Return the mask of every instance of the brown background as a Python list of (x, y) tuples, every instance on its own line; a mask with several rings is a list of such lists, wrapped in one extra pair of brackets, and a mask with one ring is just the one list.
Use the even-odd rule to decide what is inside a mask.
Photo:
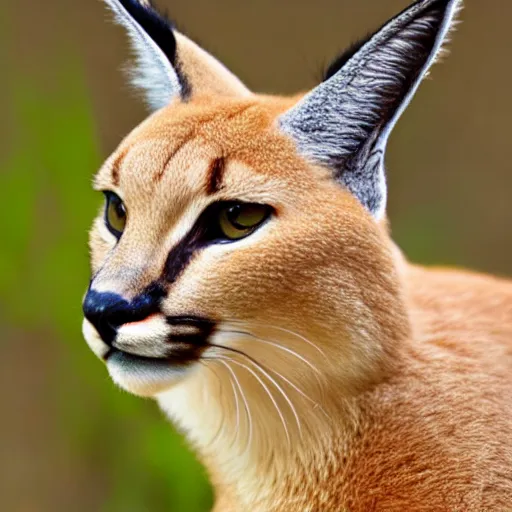
[[(395, 239), (412, 259), (435, 264), (456, 264), (501, 274), (512, 275), (512, 210), (511, 206), (512, 176), (510, 129), (512, 98), (510, 93), (512, 34), (512, 3), (504, 0), (468, 0), (461, 17), (464, 21), (453, 38), (450, 54), (421, 88), (390, 139), (387, 163), (389, 186), (388, 210)], [(56, 390), (66, 386), (74, 361), (63, 355), (51, 326), (29, 327), (0, 312), (1, 357), (0, 362), (1, 423), (0, 448), (0, 493), (8, 510), (91, 510), (103, 510), (113, 465), (102, 474), (102, 453), (83, 453), (68, 443), (56, 411)], [(258, 0), (159, 0), (183, 31), (213, 52), (254, 90), (272, 93), (290, 93), (311, 87), (321, 75), (322, 69), (336, 53), (407, 5), (405, 0)], [(100, 0), (1, 0), (0, 27), (6, 43), (0, 53), (6, 78), (14, 69), (25, 74), (44, 95), (59, 86), (58, 57), (71, 54), (85, 70), (86, 90), (91, 102), (97, 138), (103, 159), (146, 114), (142, 103), (126, 85), (119, 67), (129, 57), (123, 31), (105, 20), (110, 20)], [(127, 397), (135, 414), (122, 419), (114, 412), (109, 420), (108, 443), (120, 452), (137, 442), (136, 424), (138, 411), (157, 423), (163, 422), (151, 406)], [(4, 93), (0, 105), (9, 120), (0, 127), (0, 154), (8, 154), (13, 138), (9, 116), (11, 97)], [(96, 394), (75, 384), (73, 400), (86, 403), (76, 414), (95, 410)], [(96, 362), (87, 367), (101, 395), (111, 385)], [(76, 289), (76, 322), (78, 334), (80, 321), (79, 301), (87, 281)], [(112, 432), (132, 428), (134, 440)], [(77, 357), (90, 358), (85, 348)], [(20, 286), (31, 286), (20, 275)], [(129, 510), (119, 505), (107, 510)], [(58, 377), (61, 366), (68, 372)], [(103, 432), (96, 432), (97, 439), (103, 439)], [(72, 343), (79, 343), (79, 333)]]

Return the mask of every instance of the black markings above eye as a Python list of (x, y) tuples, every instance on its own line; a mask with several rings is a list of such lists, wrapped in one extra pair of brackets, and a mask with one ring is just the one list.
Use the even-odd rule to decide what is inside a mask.
[(105, 217), (105, 223), (110, 232), (117, 238), (120, 238), (124, 230), (126, 224), (127, 214), (126, 208), (123, 202), (119, 196), (113, 192), (109, 191), (104, 192), (106, 198)]

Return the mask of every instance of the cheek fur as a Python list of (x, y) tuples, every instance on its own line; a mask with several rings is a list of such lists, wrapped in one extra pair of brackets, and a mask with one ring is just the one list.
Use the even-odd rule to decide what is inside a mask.
[(94, 223), (89, 236), (89, 244), (91, 259), (91, 265), (93, 274), (99, 270), (103, 264), (109, 251), (115, 246), (116, 242), (112, 234), (110, 234), (104, 225), (103, 217), (98, 217)]
[[(323, 291), (347, 274), (345, 266), (358, 266), (358, 245), (362, 246), (363, 242), (354, 230), (349, 231), (342, 222), (351, 223), (329, 214), (336, 206), (313, 201), (310, 205), (303, 204), (300, 208), (289, 208), (289, 214), (284, 207), (278, 218), (271, 220), (269, 224), (246, 239), (229, 245), (208, 247), (196, 255), (183, 273), (172, 286), (166, 304), (174, 312), (177, 308), (214, 315), (262, 317), (267, 314), (290, 316), (294, 309), (305, 308), (302, 315), (315, 314), (315, 303), (307, 304), (317, 289)], [(336, 201), (338, 211), (340, 201), (345, 205), (345, 195), (333, 194), (332, 201)], [(345, 209), (348, 216), (360, 214), (357, 210), (350, 212), (351, 205), (349, 200)], [(373, 250), (376, 260), (382, 257), (379, 251)], [(378, 236), (375, 234), (373, 243), (378, 244)], [(379, 228), (369, 225), (376, 232)]]

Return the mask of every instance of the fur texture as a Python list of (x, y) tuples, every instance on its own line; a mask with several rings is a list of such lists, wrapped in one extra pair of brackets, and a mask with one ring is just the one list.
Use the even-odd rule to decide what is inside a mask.
[[(191, 43), (180, 58), (193, 94), (185, 101), (174, 101), (148, 118), (126, 138), (97, 174), (94, 187), (118, 194), (127, 209), (126, 226), (119, 240), (107, 229), (102, 211), (91, 230), (92, 281), (84, 305), (84, 334), (93, 352), (105, 360), (113, 382), (132, 393), (155, 398), (171, 420), (181, 429), (206, 466), (216, 491), (215, 511), (303, 511), (504, 510), (512, 504), (512, 282), (482, 275), (409, 265), (390, 238), (386, 224), (353, 190), (336, 179), (336, 169), (305, 155), (293, 131), (281, 128), (312, 96), (284, 98), (253, 94), (212, 62), (211, 57)], [(205, 242), (199, 225), (218, 223), (213, 205), (232, 200), (271, 205), (273, 214), (250, 235), (232, 243)], [(357, 63), (373, 58), (391, 39), (377, 34), (322, 86), (337, 95), (336, 85), (354, 88), (367, 69)], [(419, 74), (424, 74), (445, 33), (457, 2), (424, 0), (414, 4), (386, 28), (435, 7), (445, 8), (435, 25), (435, 44), (425, 57)], [(402, 90), (399, 103), (377, 137), (385, 137), (419, 82)], [(337, 80), (350, 72), (356, 76), (351, 83)], [(221, 95), (213, 92), (220, 83), (226, 84)], [(393, 57), (387, 65), (402, 65)]]

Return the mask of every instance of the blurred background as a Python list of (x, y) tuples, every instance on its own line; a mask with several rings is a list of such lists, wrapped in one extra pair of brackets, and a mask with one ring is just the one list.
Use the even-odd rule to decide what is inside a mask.
[[(127, 87), (120, 69), (129, 56), (123, 30), (113, 26), (100, 0), (2, 0), (0, 7), (1, 112), (0, 135), (0, 406), (0, 509), (7, 511), (94, 511), (117, 512), (209, 510), (212, 498), (205, 476), (184, 443), (151, 402), (132, 397), (114, 388), (104, 368), (88, 349), (81, 336), (81, 297), (88, 282), (87, 229), (103, 199), (89, 189), (92, 175), (125, 134), (146, 116), (142, 100)], [(512, 46), (512, 3), (502, 0), (484, 1), (467, 0), (462, 23), (453, 41), (448, 62), (437, 66), (396, 128), (388, 150), (389, 211), (394, 237), (410, 258), (419, 262), (469, 267), (504, 275), (512, 275), (512, 210), (511, 206), (512, 168), (509, 155), (512, 106), (510, 53)], [(407, 0), (158, 0), (185, 32), (218, 56), (254, 90), (272, 93), (291, 93), (315, 85), (323, 69), (338, 52), (407, 5)]]

